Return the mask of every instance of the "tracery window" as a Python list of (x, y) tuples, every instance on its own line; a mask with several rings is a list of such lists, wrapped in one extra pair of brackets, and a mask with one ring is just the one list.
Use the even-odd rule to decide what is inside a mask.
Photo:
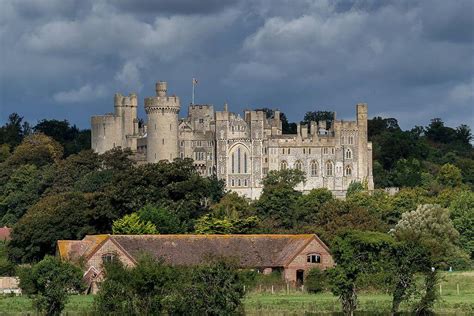
[(352, 174), (352, 170), (351, 166), (347, 166), (345, 170), (345, 175), (347, 176), (351, 176)]
[(349, 136), (348, 140), (348, 144), (351, 145), (354, 143), (354, 137), (353, 136)]
[(231, 173), (236, 174), (248, 173), (249, 171), (249, 167), (248, 169), (249, 163), (249, 156), (248, 151), (244, 146), (240, 145), (239, 145), (233, 149), (231, 155)]
[(352, 159), (352, 150), (348, 148), (347, 150), (346, 148), (345, 157), (347, 159)]
[(310, 167), (311, 165), (311, 176), (314, 177), (318, 176), (318, 165), (316, 161), (312, 161)]
[(280, 170), (286, 170), (288, 167), (288, 165), (286, 161), (281, 161), (280, 166)]
[(296, 170), (300, 170), (301, 172), (302, 168), (302, 164), (301, 161), (296, 161), (294, 165), (294, 167)]
[(326, 164), (326, 176), (333, 176), (334, 172), (334, 165), (332, 161), (327, 161)]

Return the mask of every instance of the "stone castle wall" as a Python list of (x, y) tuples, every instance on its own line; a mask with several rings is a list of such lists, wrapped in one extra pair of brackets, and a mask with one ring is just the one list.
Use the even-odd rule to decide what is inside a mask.
[(297, 134), (282, 134), (282, 125), (279, 111), (274, 111), (273, 117), (267, 118), (263, 111), (245, 111), (243, 116), (228, 111), (226, 104), (223, 111), (215, 111), (212, 105), (189, 105), (187, 118), (179, 119), (180, 103), (178, 96), (168, 96), (166, 82), (157, 82), (156, 87), (156, 97), (145, 98), (145, 108), (148, 118), (146, 128), (138, 130), (136, 114), (136, 95), (132, 94), (128, 99), (116, 95), (114, 115), (96, 116), (92, 118), (92, 145), (94, 150), (101, 153), (118, 146), (131, 148), (137, 152), (137, 157), (146, 157), (146, 162), (155, 162), (177, 158), (192, 158), (199, 173), (204, 176), (216, 175), (220, 179), (224, 180), (228, 189), (253, 199), (258, 198), (262, 190), (262, 180), (269, 171), (285, 168), (298, 168), (306, 174), (306, 181), (296, 188), (306, 193), (315, 188), (327, 188), (337, 196), (343, 197), (351, 181), (367, 182), (369, 189), (373, 189), (372, 164), (372, 146), (367, 137), (367, 118), (368, 108), (366, 104), (356, 104), (356, 121), (334, 120), (329, 127), (325, 122), (311, 122), (307, 125), (298, 126)]

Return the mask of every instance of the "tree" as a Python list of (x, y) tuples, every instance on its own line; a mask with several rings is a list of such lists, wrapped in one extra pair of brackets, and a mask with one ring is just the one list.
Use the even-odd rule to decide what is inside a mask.
[(464, 124), (463, 124), (456, 128), (456, 138), (461, 142), (466, 145), (470, 146), (470, 143), (473, 138), (470, 127)]
[(17, 166), (24, 164), (31, 164), (39, 167), (44, 165), (53, 163), (58, 161), (62, 158), (63, 152), (61, 145), (51, 138), (42, 134), (32, 134), (23, 139), (22, 143), (16, 147), (13, 153), (6, 161), (9, 165)]
[(352, 181), (349, 185), (347, 190), (346, 197), (350, 197), (351, 195), (355, 193), (364, 191), (365, 189), (362, 183), (357, 181)]
[(105, 265), (105, 280), (101, 285), (100, 290), (94, 300), (95, 311), (99, 314), (134, 315), (161, 315), (164, 311), (164, 302), (174, 286), (180, 282), (180, 278), (179, 271), (163, 264), (163, 262), (146, 255), (140, 257), (135, 267), (131, 268), (125, 267), (118, 259), (106, 264)]
[(195, 224), (195, 232), (198, 234), (245, 234), (251, 232), (259, 224), (257, 217), (252, 216), (245, 218), (237, 218), (231, 219), (226, 217), (222, 218), (216, 218), (209, 215), (205, 215), (197, 220)]
[(169, 234), (184, 233), (185, 229), (183, 228), (179, 218), (172, 210), (165, 206), (155, 206), (148, 204), (139, 210), (138, 214), (141, 220), (145, 222), (149, 222), (153, 224), (160, 233), (165, 234)]
[(463, 191), (455, 196), (448, 208), (451, 210), (450, 217), (452, 219), (454, 227), (459, 233), (459, 238), (461, 247), (469, 254), (471, 259), (474, 259), (474, 193), (471, 191)]
[(133, 214), (126, 215), (122, 218), (113, 222), (112, 230), (114, 234), (135, 235), (152, 234), (159, 234), (154, 224), (148, 221), (146, 222), (140, 219), (139, 215), (136, 213), (131, 213)]
[(389, 235), (381, 233), (366, 231), (346, 231), (337, 236), (334, 240), (331, 246), (332, 255), (337, 265), (328, 271), (330, 279), (331, 289), (332, 293), (337, 296), (341, 302), (343, 310), (346, 315), (352, 315), (357, 307), (357, 298), (356, 283), (359, 276), (364, 274), (382, 270), (385, 266), (383, 261), (385, 257), (383, 254), (392, 247), (393, 240)]
[(300, 196), (297, 202), (296, 213), (298, 223), (299, 222), (313, 222), (316, 218), (321, 206), (325, 203), (333, 200), (334, 198), (332, 194), (328, 189), (324, 188), (320, 188), (316, 189), (312, 189), (308, 194), (304, 194)]
[(421, 166), (420, 162), (416, 159), (412, 158), (413, 159), (401, 159), (395, 163), (395, 167), (393, 171), (393, 181), (395, 186), (400, 187), (415, 187), (420, 185), (422, 180), (421, 171)]
[[(90, 130), (80, 131), (75, 125), (71, 126), (69, 122), (66, 120), (61, 121), (53, 119), (51, 120), (46, 120), (44, 119), (38, 122), (38, 124), (32, 129), (37, 133), (42, 133), (52, 138), (58, 142), (63, 146), (65, 155), (67, 158), (70, 154), (74, 154), (86, 149), (90, 149)], [(89, 137), (85, 136), (89, 134)]]
[(306, 277), (305, 278), (305, 286), (306, 290), (310, 293), (318, 293), (324, 291), (327, 285), (327, 278), (325, 272), (321, 270), (318, 268), (312, 268), (308, 273)]
[(191, 270), (190, 281), (186, 283), (176, 291), (172, 295), (168, 300), (166, 306), (170, 315), (206, 315), (210, 316), (225, 315), (238, 315), (243, 313), (242, 299), (244, 296), (244, 285), (240, 275), (235, 264), (227, 260), (216, 258), (203, 265), (197, 266)]
[(57, 240), (72, 239), (81, 239), (87, 234), (93, 234), (98, 231), (94, 228), (96, 218), (94, 205), (93, 201), (95, 196), (91, 194), (87, 195), (74, 192), (48, 196), (41, 199), (27, 211), (27, 212), (17, 223), (13, 228), (12, 235), (12, 239), (8, 245), (8, 252), (11, 259), (16, 262), (31, 262), (38, 261), (47, 254), (54, 254)]
[(460, 169), (453, 165), (448, 163), (443, 165), (440, 170), (437, 177), (437, 181), (443, 186), (452, 188), (461, 186), (462, 182), (462, 178), (461, 171)]
[(240, 196), (235, 192), (228, 192), (222, 197), (218, 203), (214, 204), (211, 208), (214, 216), (218, 218), (228, 217), (226, 218), (236, 219), (244, 215), (249, 215), (253, 213), (251, 209), (249, 202), (245, 197)]
[(432, 119), (430, 124), (427, 128), (425, 133), (428, 139), (435, 142), (446, 144), (453, 141), (456, 137), (456, 133), (454, 129), (444, 126), (444, 122), (439, 118)]
[(285, 185), (289, 187), (293, 188), (300, 183), (305, 181), (305, 175), (302, 170), (294, 169), (284, 169), (280, 170), (275, 170), (269, 171), (265, 178), (263, 180), (263, 185), (268, 187), (274, 185)]
[(21, 268), (19, 272), (20, 282), (20, 286), (24, 294), (32, 295), (34, 299), (33, 301), (34, 305), (38, 311), (47, 315), (60, 315), (68, 299), (68, 294), (72, 292), (80, 292), (84, 290), (84, 285), (82, 281), (82, 269), (66, 262), (62, 262), (59, 258), (47, 256), (42, 260), (31, 267), (27, 267)]
[(4, 126), (0, 127), (0, 144), (7, 144), (10, 148), (14, 148), (21, 143), (25, 134), (25, 130), (23, 130), (22, 125), (23, 118), (16, 113), (11, 113), (8, 118), (8, 122)]
[[(424, 262), (429, 264), (421, 269), (425, 277), (425, 286), (423, 295), (415, 308), (415, 312), (420, 313), (426, 313), (431, 309), (437, 298), (435, 291), (438, 278), (437, 269), (441, 267), (446, 266), (446, 262), (453, 258), (463, 256), (456, 244), (459, 237), (459, 234), (454, 227), (449, 217), (449, 211), (437, 205), (428, 205), (420, 205), (416, 210), (402, 214), (402, 218), (396, 226), (393, 232), (396, 239), (411, 245), (418, 245), (421, 249), (425, 249), (428, 254)], [(436, 270), (431, 270), (432, 266)]]

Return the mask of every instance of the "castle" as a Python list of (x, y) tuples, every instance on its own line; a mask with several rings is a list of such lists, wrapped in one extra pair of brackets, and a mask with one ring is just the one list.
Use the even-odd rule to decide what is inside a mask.
[(137, 94), (124, 95), (116, 94), (114, 100), (115, 113), (91, 117), (92, 149), (99, 153), (103, 153), (115, 147), (130, 148), (135, 154), (135, 159), (141, 162), (155, 163), (161, 160), (172, 160), (176, 158), (192, 158), (199, 173), (204, 176), (215, 175), (226, 182), (226, 188), (253, 199), (258, 198), (262, 191), (262, 180), (270, 170), (279, 170), (289, 168), (301, 169), (306, 175), (306, 181), (298, 185), (296, 189), (306, 192), (314, 188), (326, 188), (332, 191), (335, 196), (343, 197), (352, 181), (366, 182), (369, 190), (373, 190), (372, 159), (372, 145), (367, 138), (367, 122), (368, 108), (366, 104), (356, 104), (356, 121), (344, 121), (340, 120), (312, 122), (306, 125), (298, 125), (296, 134), (283, 134), (280, 112), (274, 111), (272, 117), (268, 117), (264, 111), (245, 111), (243, 116), (228, 111), (227, 103), (222, 111), (215, 111), (212, 105), (190, 104), (187, 117), (182, 119), (178, 117), (181, 106), (179, 97), (167, 94), (167, 82), (159, 81), (156, 85), (156, 96), (145, 98), (144, 104), (148, 122), (141, 127), (137, 115)]

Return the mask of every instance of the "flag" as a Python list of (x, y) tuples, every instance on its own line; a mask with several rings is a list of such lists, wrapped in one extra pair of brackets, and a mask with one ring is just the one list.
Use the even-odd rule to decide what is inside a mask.
[(193, 85), (197, 85), (198, 84), (198, 80), (194, 78), (192, 80)]

